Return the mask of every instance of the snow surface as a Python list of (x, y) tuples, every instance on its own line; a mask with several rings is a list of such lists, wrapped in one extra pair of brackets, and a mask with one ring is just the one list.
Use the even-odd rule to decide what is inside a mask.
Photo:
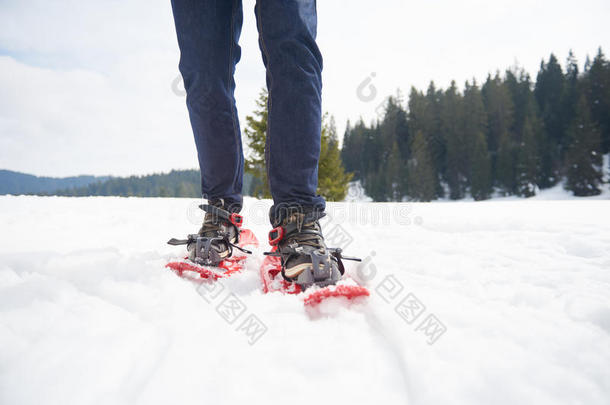
[[(609, 404), (610, 396), (610, 202), (588, 199), (561, 201), (531, 200), (408, 204), (342, 203), (328, 205), (331, 219), (324, 225), (329, 238), (366, 259), (363, 265), (351, 267), (353, 276), (367, 282), (372, 294), (367, 303), (328, 302), (316, 311), (306, 311), (297, 296), (262, 295), (257, 272), (265, 242), (249, 260), (247, 272), (222, 282), (220, 293), (200, 288), (163, 268), (168, 259), (180, 255), (182, 249), (165, 245), (167, 239), (196, 231), (200, 219), (196, 200), (178, 199), (22, 197), (2, 196), (0, 200), (0, 404), (275, 404), (375, 404)], [(269, 228), (265, 215), (270, 202), (246, 199), (245, 222), (264, 241)], [(220, 309), (227, 298), (238, 297), (245, 311), (230, 325)], [(253, 340), (239, 327), (252, 314), (267, 328)], [(400, 302), (416, 304), (405, 311)]]

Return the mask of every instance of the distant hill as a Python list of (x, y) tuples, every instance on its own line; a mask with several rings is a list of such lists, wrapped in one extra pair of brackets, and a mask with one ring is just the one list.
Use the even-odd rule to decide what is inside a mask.
[[(200, 197), (200, 177), (199, 170), (172, 170), (171, 172), (139, 176), (121, 177), (111, 177), (97, 178), (90, 176), (94, 180), (82, 185), (66, 187), (49, 191), (28, 192), (26, 194), (72, 196), (127, 196), (150, 197), (190, 197), (195, 198)], [(244, 185), (243, 190), (245, 195), (250, 195), (253, 189), (253, 177), (247, 173), (244, 177)]]
[(198, 170), (174, 170), (165, 174), (156, 174), (139, 176), (121, 177), (112, 177), (106, 180), (89, 184), (85, 186), (70, 188), (59, 190), (49, 194), (65, 196), (127, 196), (150, 197), (196, 197), (200, 196), (200, 176)]
[(5, 194), (25, 194), (48, 193), (52, 193), (58, 190), (77, 187), (83, 187), (95, 182), (108, 180), (110, 176), (96, 176), (84, 175), (72, 177), (59, 178), (51, 177), (40, 177), (33, 175), (7, 170), (0, 170), (0, 195)]

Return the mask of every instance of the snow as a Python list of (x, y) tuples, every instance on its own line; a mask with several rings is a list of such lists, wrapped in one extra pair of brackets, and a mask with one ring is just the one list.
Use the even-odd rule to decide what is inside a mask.
[[(244, 273), (207, 288), (179, 278), (163, 267), (168, 259), (181, 255), (181, 249), (164, 244), (171, 237), (182, 237), (198, 228), (197, 200), (175, 199), (25, 197), (1, 196), (0, 209), (0, 403), (5, 404), (202, 404), (341, 403), (364, 404), (607, 404), (610, 399), (610, 207), (607, 200), (593, 198), (550, 201), (540, 198), (478, 202), (395, 203), (329, 203), (330, 219), (323, 224), (330, 239), (366, 260), (360, 267), (350, 266), (351, 274), (367, 284), (372, 293), (367, 303), (327, 302), (315, 311), (306, 311), (298, 297), (262, 294), (257, 272), (269, 227), (265, 218), (270, 202), (246, 199), (245, 225), (253, 229), (262, 242)], [(267, 329), (253, 341), (239, 326), (249, 317), (261, 321)], [(243, 312), (230, 324), (221, 304), (236, 297)]]

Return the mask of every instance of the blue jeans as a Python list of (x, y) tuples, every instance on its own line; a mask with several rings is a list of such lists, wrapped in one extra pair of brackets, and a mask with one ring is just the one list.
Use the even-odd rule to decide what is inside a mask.
[[(325, 200), (316, 194), (321, 131), (321, 81), (322, 57), (315, 41), (317, 25), (316, 0), (257, 0), (255, 11), (268, 91), (268, 126), (265, 158), (269, 183), (274, 204), (270, 214), (273, 223), (284, 210), (279, 208), (298, 206), (307, 209), (324, 210)], [(187, 95), (187, 105), (196, 144), (201, 173), (203, 197), (210, 199), (224, 198), (225, 202), (241, 209), (244, 162), (240, 129), (234, 96), (234, 71), (242, 52), (238, 44), (243, 18), (241, 0), (171, 0), (181, 55), (179, 65)]]

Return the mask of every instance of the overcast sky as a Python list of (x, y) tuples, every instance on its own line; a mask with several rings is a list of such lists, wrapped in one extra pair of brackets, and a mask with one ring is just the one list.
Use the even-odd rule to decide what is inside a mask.
[[(62, 176), (79, 174), (116, 175), (142, 174), (197, 166), (196, 154), (183, 96), (174, 94), (171, 83), (178, 77), (178, 52), (169, 0), (0, 0), (0, 167), (41, 175)], [(432, 0), (415, 2), (403, 0), (320, 0), (318, 4), (318, 41), (324, 57), (323, 109), (335, 116), (341, 135), (347, 119), (373, 119), (384, 98), (400, 89), (407, 95), (411, 85), (424, 90), (431, 79), (444, 88), (454, 79), (460, 84), (473, 77), (482, 82), (489, 73), (518, 63), (535, 77), (541, 59), (553, 51), (562, 62), (572, 48), (582, 66), (586, 55), (594, 55), (599, 45), (610, 54), (610, 4), (608, 0), (555, 1), (495, 0)], [(258, 47), (253, 10), (255, 0), (244, 0), (244, 27), (241, 39), (242, 59), (237, 68), (237, 102), (241, 120), (254, 109), (254, 101), (264, 82), (264, 71)], [(356, 90), (368, 78), (360, 94)]]

